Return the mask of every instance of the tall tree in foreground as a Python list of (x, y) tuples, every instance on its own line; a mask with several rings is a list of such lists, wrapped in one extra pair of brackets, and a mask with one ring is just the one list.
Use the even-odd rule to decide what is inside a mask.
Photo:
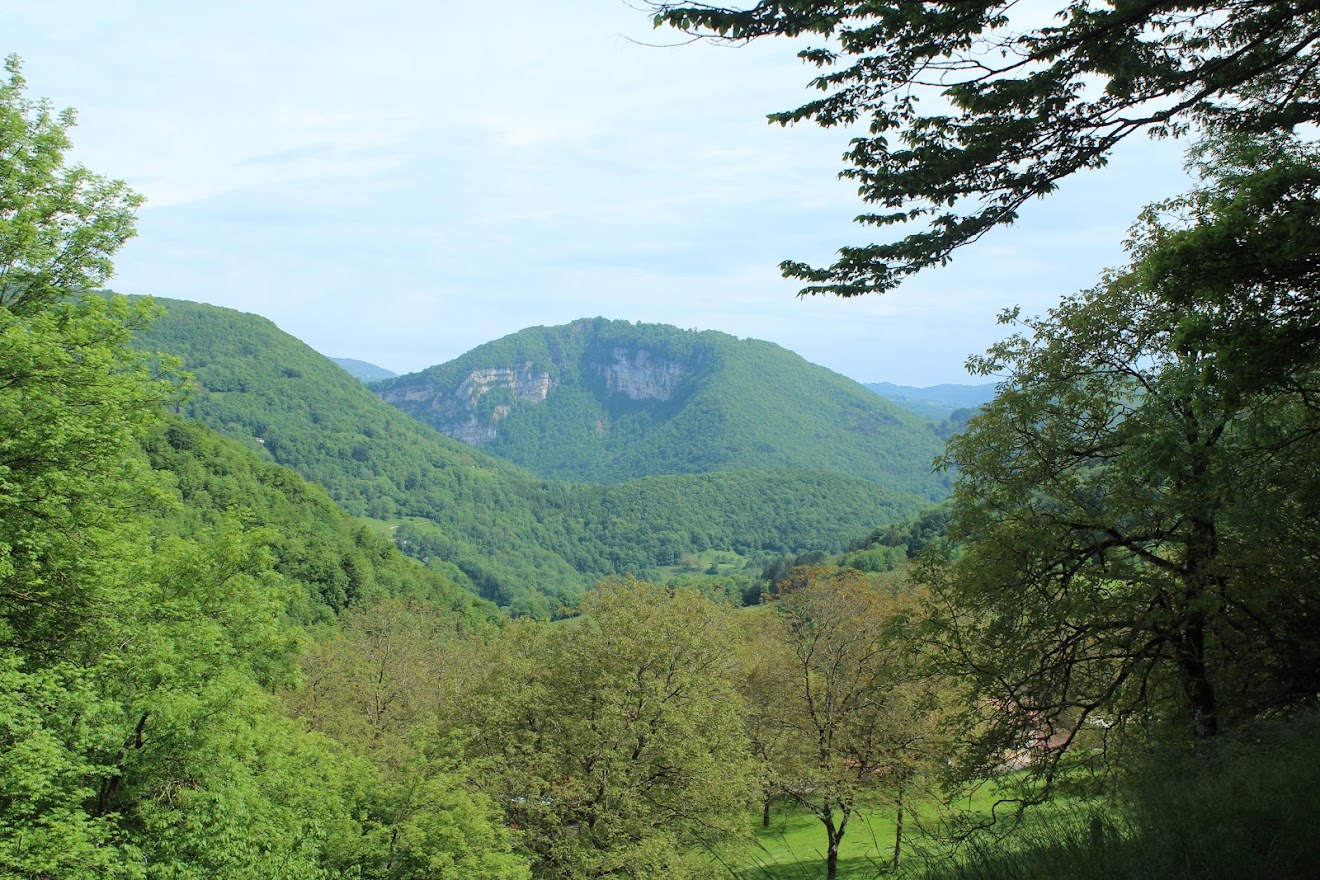
[[(337, 763), (331, 754), (311, 773), (307, 755), (320, 744), (283, 720), (264, 689), (288, 671), (289, 634), (278, 623), (290, 589), (273, 574), (259, 536), (243, 535), (232, 521), (188, 540), (159, 538), (152, 520), (170, 494), (138, 453), (137, 441), (175, 390), (128, 341), (151, 309), (86, 293), (109, 277), (112, 254), (131, 236), (138, 198), (124, 186), (63, 162), (73, 115), (26, 98), (17, 60), (11, 57), (0, 93), (0, 875), (31, 877), (312, 877), (320, 874), (316, 849), (304, 845), (335, 812)], [(289, 803), (297, 789), (317, 793)]]
[(896, 868), (900, 858), (903, 820), (919, 771), (930, 763), (936, 737), (931, 721), (935, 706), (933, 683), (923, 671), (913, 642), (904, 636), (919, 615), (921, 598), (878, 583), (856, 569), (807, 566), (795, 568), (778, 586), (762, 632), (754, 636), (764, 643), (742, 683), (751, 704), (750, 727), (769, 748), (765, 748), (773, 792), (790, 800), (819, 820), (826, 834), (825, 867), (829, 880), (838, 876), (840, 844), (859, 810), (887, 800), (895, 805), (898, 831), (892, 862)]
[[(298, 634), (287, 621), (310, 585), (277, 573), (270, 534), (235, 514), (196, 510), (176, 521), (169, 510), (183, 501), (174, 484), (187, 476), (153, 472), (142, 442), (177, 391), (163, 364), (132, 349), (129, 338), (153, 308), (86, 292), (106, 279), (114, 251), (132, 234), (132, 213), (139, 200), (122, 185), (63, 164), (72, 116), (25, 98), (16, 60), (10, 58), (8, 83), (0, 86), (0, 876), (48, 880), (329, 880), (336, 877), (519, 878), (527, 874), (483, 800), (468, 797), (455, 778), (426, 779), (418, 797), (428, 804), (385, 829), (373, 826), (370, 766), (284, 716), (271, 691), (291, 683)], [(373, 835), (404, 838), (417, 858), (371, 874), (346, 846)]]
[(926, 227), (891, 243), (842, 248), (834, 265), (818, 268), (789, 260), (782, 264), (785, 275), (806, 283), (803, 292), (848, 296), (891, 289), (917, 270), (945, 263), (955, 251), (999, 225), (1012, 223), (1027, 200), (1053, 192), (1060, 180), (1082, 169), (1101, 167), (1117, 143), (1132, 134), (1177, 135), (1200, 123), (1237, 131), (1286, 131), (1320, 117), (1320, 3), (1310, 0), (1271, 2), (1148, 0), (1133, 2), (1083, 1), (1057, 4), (1054, 15), (1011, 0), (843, 0), (764, 0), (743, 7), (650, 0), (656, 23), (705, 37), (736, 43), (768, 36), (813, 37), (823, 42), (798, 54), (822, 71), (810, 84), (824, 94), (796, 109), (770, 115), (780, 125), (810, 120), (823, 127), (866, 126), (846, 151), (844, 177), (856, 182), (862, 199), (877, 208), (856, 218), (863, 224), (894, 227), (921, 220)]
[(171, 392), (167, 383), (153, 380), (143, 358), (127, 347), (128, 335), (149, 316), (148, 308), (81, 297), (82, 292), (109, 277), (111, 256), (133, 233), (133, 213), (141, 200), (119, 181), (108, 181), (64, 161), (72, 112), (55, 113), (48, 103), (26, 99), (17, 58), (6, 60), (7, 81), (0, 85), (0, 646), (34, 648), (36, 643), (59, 644), (75, 633), (98, 602), (94, 592), (80, 583), (79, 575), (89, 574), (118, 510), (130, 509), (142, 502), (130, 451), (135, 437)]
[[(1319, 257), (1314, 232), (1274, 240), (1262, 234), (1287, 223), (1290, 210), (1315, 213), (1315, 153), (1291, 139), (1236, 139), (1206, 147), (1202, 187), (1188, 196), (1151, 209), (1134, 231), (1131, 265), (1040, 318), (1021, 321), (1030, 335), (1015, 335), (973, 362), (980, 374), (1008, 373), (998, 395), (950, 445), (946, 463), (958, 469), (954, 532), (966, 548), (955, 560), (928, 573), (944, 603), (947, 647), (975, 677), (983, 705), (995, 710), (975, 770), (987, 771), (1027, 749), (1034, 772), (1048, 780), (1066, 763), (1094, 761), (1130, 733), (1176, 732), (1199, 743), (1263, 713), (1313, 702), (1320, 689), (1320, 591), (1313, 571), (1320, 549), (1320, 374), (1314, 329), (1304, 319), (1314, 308)], [(1266, 352), (1257, 346), (1262, 337), (1290, 342)], [(1193, 253), (1207, 268), (1180, 272)], [(1259, 197), (1267, 191), (1288, 196), (1279, 201)]]
[(738, 714), (739, 702), (729, 680), (731, 630), (728, 612), (692, 591), (667, 589), (629, 579), (601, 584), (584, 601), (582, 618), (559, 626), (517, 621), (492, 645), (489, 672), (469, 696), (468, 709), (481, 784), (504, 805), (508, 820), (520, 830), (535, 876), (557, 880), (708, 877), (728, 842), (745, 836), (753, 767)]

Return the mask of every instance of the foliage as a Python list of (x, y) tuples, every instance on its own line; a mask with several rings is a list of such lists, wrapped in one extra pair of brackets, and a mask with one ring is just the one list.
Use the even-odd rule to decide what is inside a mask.
[(467, 696), (466, 716), (475, 732), (469, 748), (478, 758), (478, 779), (503, 805), (509, 820), (517, 826), (538, 878), (659, 878), (707, 876), (711, 867), (704, 857), (741, 834), (752, 773), (737, 712), (738, 701), (728, 681), (729, 614), (691, 591), (670, 590), (627, 579), (600, 584), (583, 602), (584, 619), (560, 626), (515, 622), (491, 648), (484, 678)]
[(526, 861), (512, 853), (513, 840), (490, 799), (470, 790), (463, 767), (421, 747), (426, 734), (448, 718), (459, 687), (472, 676), (466, 671), (477, 645), (463, 640), (483, 630), (449, 609), (419, 599), (379, 598), (350, 608), (308, 648), (300, 663), (305, 682), (283, 694), (290, 711), (316, 731), (331, 737), (368, 765), (355, 806), (355, 824), (336, 840), (336, 861), (352, 866), (363, 878), (434, 878), (510, 880), (527, 876)]
[[(1189, 306), (1178, 331), (1188, 344), (1215, 353), (1219, 384), (1241, 392), (1279, 386), (1298, 393), (1298, 367), (1317, 361), (1320, 271), (1316, 256), (1320, 251), (1320, 163), (1315, 144), (1281, 132), (1262, 136), (1229, 135), (1207, 140), (1193, 150), (1190, 166), (1200, 179), (1196, 188), (1184, 196), (1150, 207), (1136, 232), (1142, 284), (1175, 305)], [(1206, 301), (1216, 304), (1213, 312), (1203, 307)]]
[[(1032, 335), (1011, 337), (977, 362), (982, 371), (1010, 371), (999, 395), (950, 446), (949, 461), (959, 468), (954, 531), (965, 547), (958, 558), (928, 574), (945, 601), (948, 650), (964, 658), (985, 705), (996, 709), (975, 767), (985, 770), (1026, 749), (1035, 774), (1050, 780), (1062, 762), (1092, 762), (1131, 733), (1204, 740), (1261, 714), (1312, 701), (1319, 687), (1320, 643), (1310, 562), (1320, 541), (1320, 473), (1316, 467), (1315, 362), (1308, 344), (1277, 353), (1271, 373), (1246, 382), (1245, 371), (1256, 355), (1229, 342), (1251, 337), (1291, 305), (1313, 302), (1313, 271), (1261, 280), (1257, 263), (1244, 263), (1237, 284), (1165, 272), (1181, 247), (1215, 241), (1235, 248), (1244, 214), (1222, 210), (1243, 205), (1229, 194), (1278, 179), (1271, 165), (1261, 177), (1211, 179), (1189, 202), (1203, 208), (1183, 230), (1168, 228), (1152, 211), (1134, 233), (1132, 266), (1025, 325)], [(1272, 204), (1257, 219), (1264, 227), (1279, 221)]]
[(924, 220), (928, 226), (893, 243), (841, 248), (838, 261), (823, 269), (788, 260), (782, 266), (786, 275), (808, 283), (803, 292), (851, 295), (889, 290), (920, 269), (945, 264), (956, 249), (1015, 219), (1023, 203), (1053, 191), (1060, 180), (1082, 169), (1101, 167), (1117, 142), (1139, 131), (1164, 136), (1181, 134), (1197, 123), (1226, 130), (1285, 131), (1317, 119), (1316, 42), (1320, 13), (1311, 2), (1243, 4), (1212, 0), (1202, 2), (1072, 3), (1058, 7), (1052, 20), (1006, 0), (946, 0), (921, 4), (869, 1), (763, 0), (745, 9), (652, 0), (656, 24), (736, 43), (771, 35), (818, 37), (826, 42), (798, 53), (822, 72), (810, 84), (825, 94), (793, 110), (769, 117), (782, 125), (808, 120), (824, 127), (866, 126), (844, 155), (848, 166), (842, 173), (878, 211), (857, 218), (866, 225), (889, 226)]
[(22, 316), (0, 306), (0, 598), (4, 611), (0, 626), (0, 644), (7, 648), (52, 643), (78, 631), (101, 601), (95, 591), (97, 558), (123, 511), (149, 502), (151, 491), (137, 478), (142, 466), (131, 456), (134, 438), (172, 392), (167, 382), (152, 378), (143, 359), (124, 345), (134, 325), (144, 319), (148, 309), (92, 298), (53, 303), (46, 310)]
[(931, 508), (910, 520), (876, 528), (866, 537), (849, 545), (850, 554), (844, 557), (843, 564), (863, 570), (876, 571), (894, 570), (906, 560), (914, 558), (930, 548), (943, 545), (948, 540), (948, 524), (954, 513), (954, 506), (947, 502)]
[[(0, 856), (4, 870), (31, 877), (138, 876), (270, 876), (259, 867), (274, 853), (288, 860), (286, 877), (314, 876), (316, 849), (299, 844), (323, 819), (334, 792), (290, 802), (293, 787), (307, 786), (305, 762), (293, 756), (310, 745), (282, 720), (261, 689), (289, 673), (290, 634), (279, 625), (279, 610), (288, 597), (259, 548), (231, 528), (205, 540), (166, 539), (154, 546), (140, 522), (121, 525), (96, 555), (96, 573), (78, 572), (80, 585), (96, 591), (94, 622), (74, 632), (27, 632), (28, 645), (7, 651), (0, 726), (0, 762), (8, 779), (0, 806)], [(243, 815), (253, 816), (260, 834), (237, 820)]]
[(829, 550), (841, 549), (850, 534), (855, 534), (859, 524), (895, 520), (921, 507), (920, 499), (886, 491), (868, 482), (823, 471), (726, 473), (646, 478), (606, 487), (580, 486), (576, 494), (579, 515), (587, 533), (604, 533), (613, 552), (644, 551), (639, 560), (677, 562), (673, 554), (714, 548), (742, 553), (758, 551), (783, 552), (822, 548)]
[(703, 574), (681, 575), (670, 580), (665, 586), (675, 590), (681, 589), (694, 591), (717, 604), (732, 607), (738, 607), (759, 604), (764, 590), (762, 580), (753, 576), (741, 573), (729, 574), (712, 573), (709, 569)]
[(182, 503), (166, 513), (156, 530), (184, 536), (200, 533), (236, 515), (250, 526), (262, 526), (277, 572), (303, 588), (297, 613), (308, 622), (355, 604), (384, 596), (419, 598), (451, 609), (456, 617), (473, 625), (492, 616), (496, 610), (438, 572), (429, 570), (399, 553), (391, 541), (368, 530), (339, 509), (320, 486), (303, 481), (295, 472), (261, 459), (258, 454), (200, 425), (175, 416), (160, 420), (141, 441), (151, 466), (178, 492)]
[[(472, 417), (494, 437), (481, 448), (550, 478), (614, 483), (654, 475), (742, 471), (826, 471), (869, 480), (886, 488), (938, 499), (947, 495), (947, 484), (929, 469), (940, 445), (930, 426), (851, 381), (767, 342), (667, 326), (596, 318), (557, 327), (530, 328), (476, 348), (456, 360), (372, 386), (384, 399), (442, 431), (470, 430)], [(550, 387), (544, 401), (534, 394), (522, 400), (497, 383), (481, 395), (472, 377), (482, 371), (520, 377), (544, 376)], [(490, 416), (499, 403), (500, 418)]]
[(112, 274), (112, 255), (135, 233), (134, 216), (143, 199), (121, 181), (104, 179), (79, 165), (65, 165), (65, 154), (72, 146), (68, 132), (76, 120), (73, 110), (55, 111), (49, 101), (27, 99), (19, 59), (14, 54), (4, 60), (8, 81), (0, 85), (0, 218), (0, 304), (12, 317), (36, 314), (72, 293), (95, 289)]
[(903, 823), (920, 771), (936, 760), (935, 692), (907, 632), (920, 615), (921, 598), (878, 585), (856, 569), (810, 566), (795, 568), (779, 585), (759, 632), (753, 631), (750, 660), (740, 686), (750, 707), (747, 725), (755, 745), (770, 767), (766, 811), (771, 797), (787, 797), (817, 818), (826, 831), (826, 876), (837, 877), (840, 844), (857, 811), (883, 791), (896, 805), (898, 834), (892, 862), (898, 867)]

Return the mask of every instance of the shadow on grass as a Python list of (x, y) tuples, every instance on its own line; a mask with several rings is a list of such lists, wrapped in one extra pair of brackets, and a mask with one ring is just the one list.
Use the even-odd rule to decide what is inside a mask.
[(1083, 803), (1061, 811), (1005, 840), (976, 842), (930, 868), (924, 880), (1048, 880), (1061, 877), (1085, 877), (1089, 880), (1239, 880), (1244, 877), (1277, 880), (1311, 880), (1320, 876), (1320, 715), (1311, 714), (1288, 721), (1263, 725), (1242, 736), (1224, 736), (1209, 755), (1192, 756), (1168, 750), (1152, 756), (1143, 766), (1132, 768), (1121, 807), (1102, 810)]
[[(747, 854), (739, 868), (740, 880), (815, 880), (826, 877), (826, 836), (823, 824), (813, 815), (793, 804), (776, 805), (770, 827), (755, 830), (759, 847)], [(838, 864), (838, 877), (842, 880), (868, 880), (886, 875), (892, 848), (894, 828), (884, 809), (861, 811), (853, 816), (842, 842)]]

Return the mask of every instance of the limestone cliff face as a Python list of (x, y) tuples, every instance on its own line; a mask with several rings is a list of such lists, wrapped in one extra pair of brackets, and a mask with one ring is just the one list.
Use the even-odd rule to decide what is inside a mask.
[(635, 400), (668, 400), (672, 398), (675, 388), (686, 372), (683, 366), (677, 362), (656, 357), (646, 350), (631, 351), (615, 346), (610, 352), (611, 360), (599, 366), (599, 371), (605, 380), (607, 394), (621, 394)]
[[(530, 359), (515, 367), (476, 367), (439, 382), (422, 376), (405, 378), (377, 392), (385, 400), (449, 436), (475, 447), (491, 443), (500, 436), (500, 423), (524, 405), (541, 405), (565, 382), (570, 387), (609, 398), (625, 398), (635, 401), (671, 401), (691, 366), (643, 346), (621, 344), (587, 345), (571, 353), (560, 350), (551, 354), (550, 370)], [(602, 436), (610, 431), (609, 417), (596, 422), (595, 433)]]
[(492, 368), (474, 369), (452, 393), (427, 384), (386, 390), (381, 395), (385, 400), (426, 421), (445, 434), (470, 445), (479, 445), (491, 442), (497, 436), (498, 422), (507, 416), (512, 409), (507, 403), (485, 408), (481, 406), (482, 398), (492, 391), (504, 389), (516, 400), (538, 403), (543, 402), (558, 384), (547, 371), (537, 369), (530, 362), (516, 368)]

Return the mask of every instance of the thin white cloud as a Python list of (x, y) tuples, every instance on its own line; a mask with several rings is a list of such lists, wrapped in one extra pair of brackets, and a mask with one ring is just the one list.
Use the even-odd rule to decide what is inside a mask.
[(1, 51), (23, 55), (32, 93), (80, 110), (76, 157), (97, 171), (126, 179), (151, 199), (120, 262), (120, 289), (196, 299), (262, 313), (324, 352), (376, 361), (395, 370), (417, 370), (517, 328), (593, 315), (662, 322), (770, 339), (850, 376), (915, 384), (959, 380), (965, 355), (982, 350), (1003, 331), (993, 321), (999, 307), (1020, 303), (1033, 311), (1093, 281), (1100, 268), (1121, 261), (1121, 234), (1143, 201), (1177, 191), (1177, 153), (1166, 145), (1134, 144), (1106, 170), (1067, 185), (1056, 197), (1029, 208), (1017, 228), (995, 232), (947, 269), (922, 275), (885, 298), (799, 300), (776, 268), (782, 258), (828, 262), (840, 245), (868, 242), (888, 232), (858, 227), (849, 218), (865, 210), (850, 184), (836, 179), (848, 132), (767, 126), (764, 115), (807, 101), (810, 75), (787, 44), (761, 43), (735, 51), (702, 44), (657, 50), (633, 41), (659, 40), (643, 14), (616, 0), (513, 0), (497, 5), (335, 0), (191, 4), (152, 0), (54, 0), (0, 5)]

